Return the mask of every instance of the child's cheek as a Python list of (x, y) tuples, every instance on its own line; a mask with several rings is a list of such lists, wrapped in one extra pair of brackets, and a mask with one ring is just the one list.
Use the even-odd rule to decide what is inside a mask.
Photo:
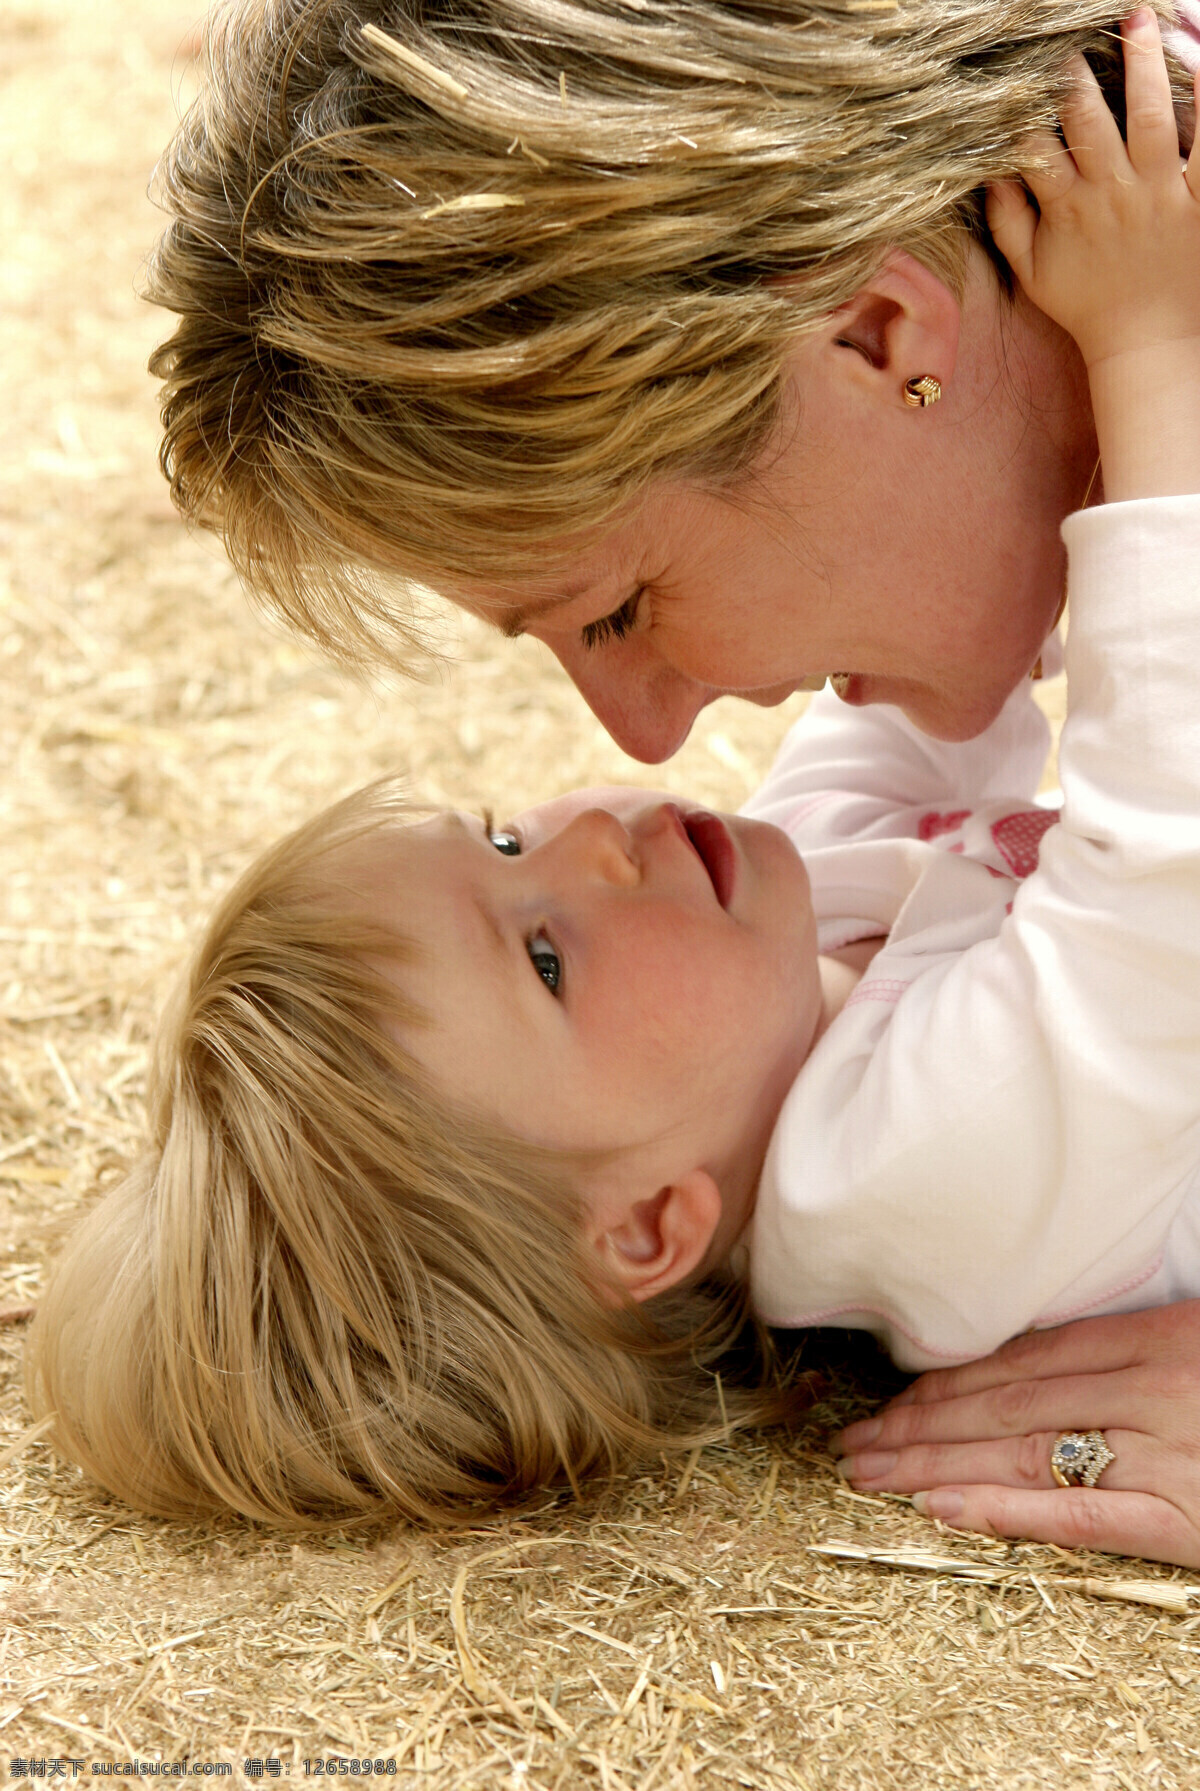
[(692, 1045), (705, 1051), (728, 1042), (731, 1033), (741, 1034), (751, 1027), (753, 1017), (776, 983), (769, 966), (739, 937), (716, 940), (710, 930), (680, 927), (655, 952), (643, 988), (653, 992), (653, 1003), (646, 1017), (664, 1041), (671, 1041), (672, 1049), (686, 1053)]

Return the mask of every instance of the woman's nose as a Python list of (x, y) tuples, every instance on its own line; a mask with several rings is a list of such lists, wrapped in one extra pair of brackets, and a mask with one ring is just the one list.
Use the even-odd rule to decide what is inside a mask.
[(670, 758), (682, 746), (699, 712), (717, 693), (657, 658), (641, 642), (622, 642), (590, 652), (574, 642), (569, 645), (552, 643), (552, 650), (597, 718), (620, 747), (633, 758), (652, 765)]

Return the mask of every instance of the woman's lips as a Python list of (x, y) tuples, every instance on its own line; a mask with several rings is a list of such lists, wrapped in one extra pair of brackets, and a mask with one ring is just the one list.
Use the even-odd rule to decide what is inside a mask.
[(683, 824), (688, 838), (707, 872), (720, 906), (727, 911), (734, 891), (737, 871), (736, 851), (728, 828), (718, 816), (705, 811), (694, 811), (683, 816)]

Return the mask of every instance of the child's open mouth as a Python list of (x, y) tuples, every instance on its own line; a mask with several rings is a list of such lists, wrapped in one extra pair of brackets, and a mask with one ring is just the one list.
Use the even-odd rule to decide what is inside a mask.
[(718, 816), (704, 811), (694, 811), (682, 817), (684, 827), (690, 842), (706, 869), (718, 901), (723, 909), (727, 909), (732, 896), (736, 874), (736, 858), (734, 846), (727, 827)]

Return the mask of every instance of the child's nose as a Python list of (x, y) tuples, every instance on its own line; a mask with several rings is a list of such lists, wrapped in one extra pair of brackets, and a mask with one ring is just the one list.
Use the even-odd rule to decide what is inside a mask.
[(632, 839), (622, 822), (607, 810), (594, 807), (577, 816), (556, 838), (560, 850), (572, 865), (617, 886), (632, 887), (641, 880), (641, 867), (634, 853)]

